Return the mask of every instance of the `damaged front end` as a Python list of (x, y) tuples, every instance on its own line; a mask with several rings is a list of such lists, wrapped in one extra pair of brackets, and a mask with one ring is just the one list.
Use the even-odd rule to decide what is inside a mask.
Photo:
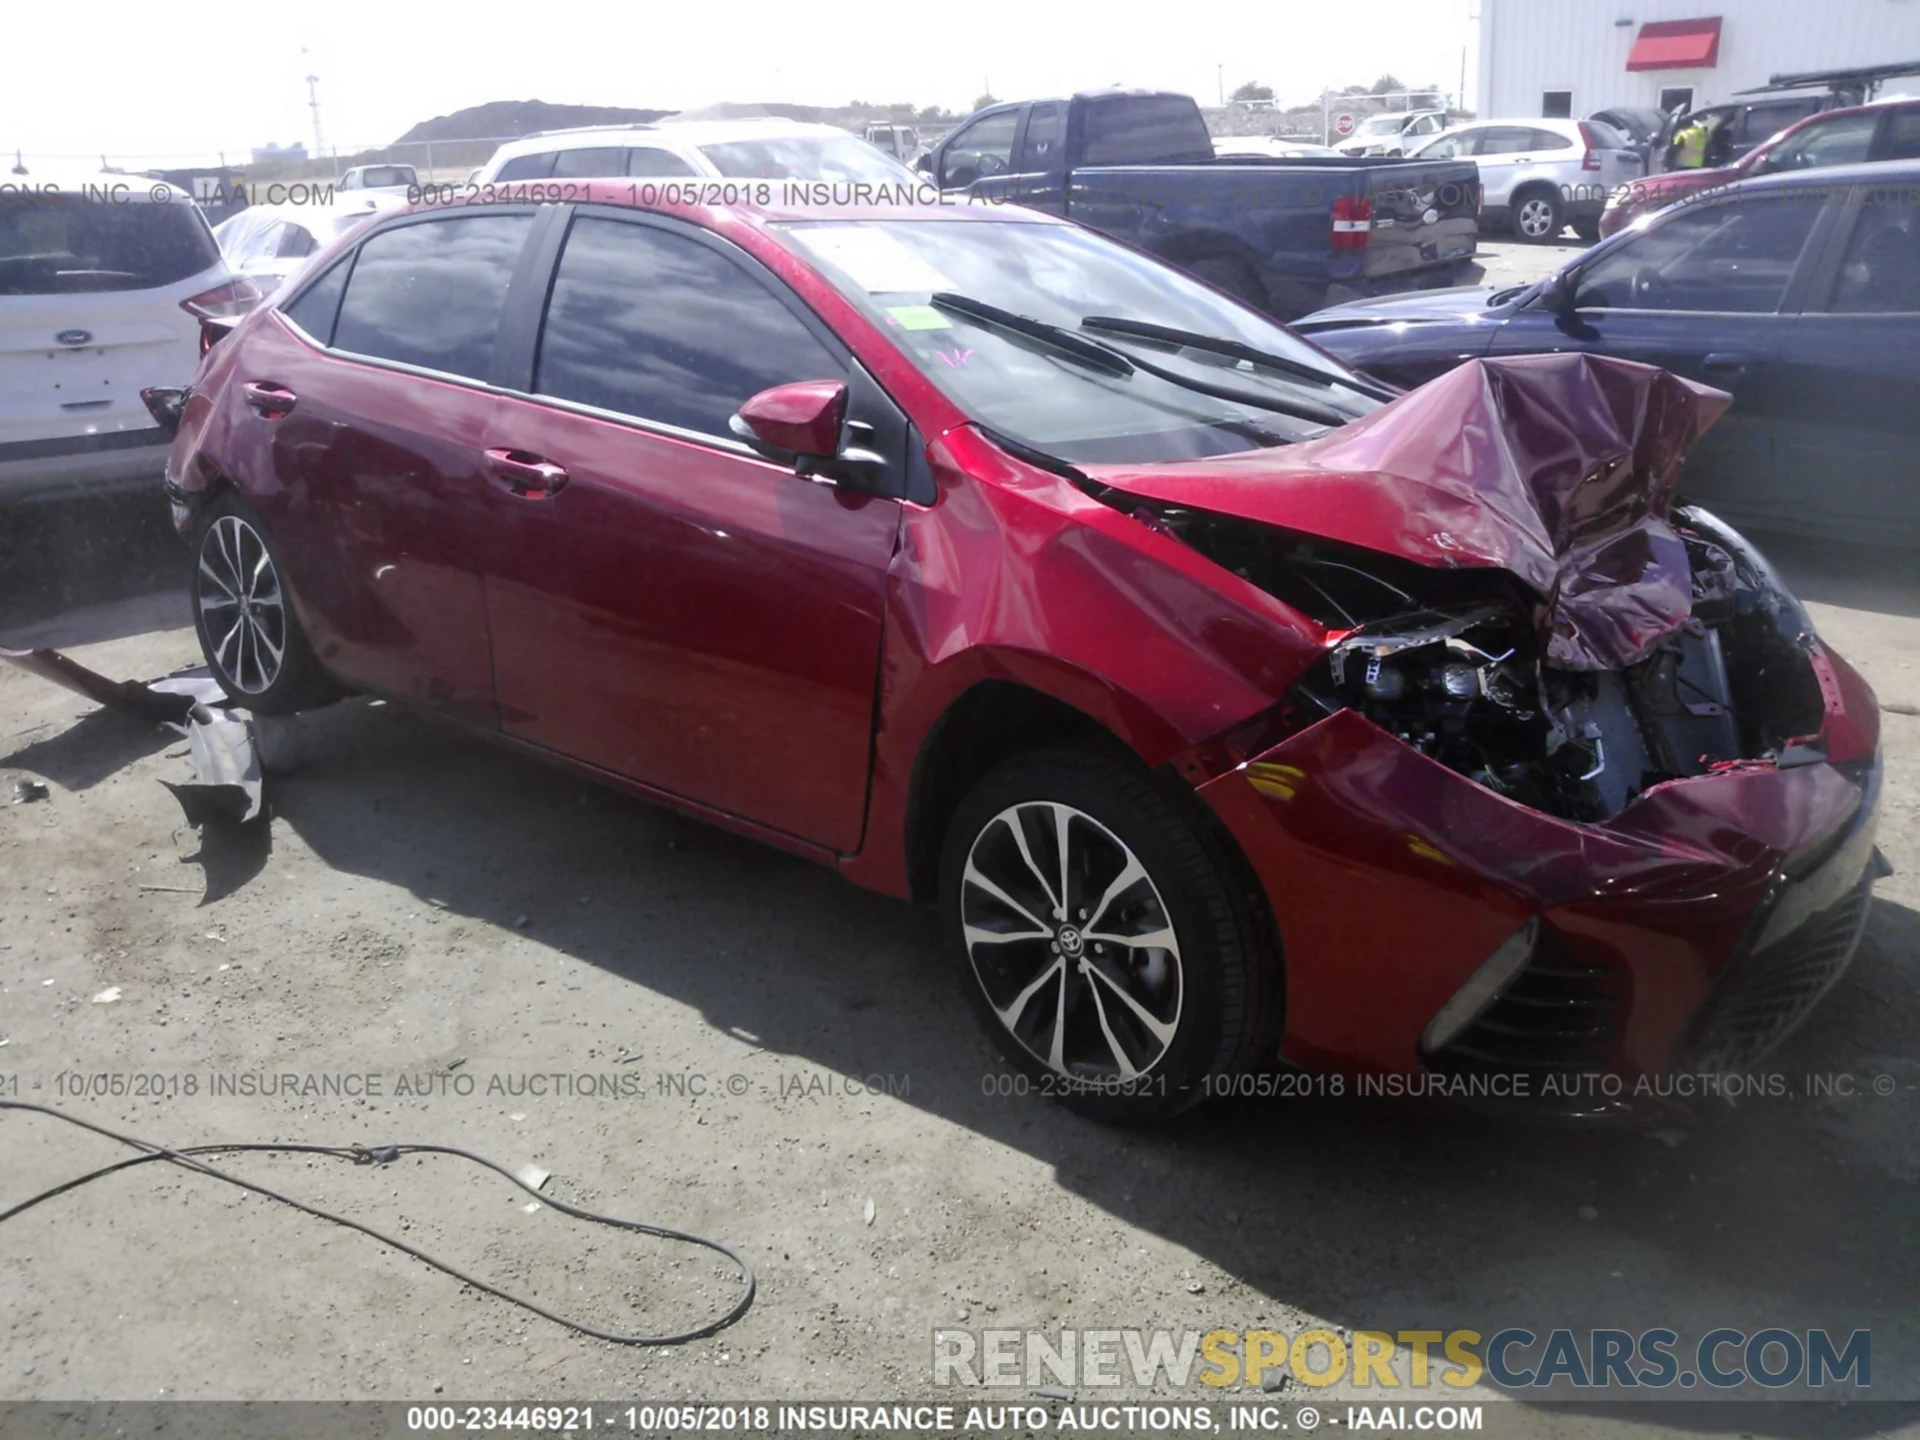
[(1863, 680), (1820, 644), (1806, 615), (1752, 545), (1707, 512), (1675, 501), (1681, 459), (1726, 397), (1647, 367), (1579, 355), (1470, 363), (1350, 426), (1289, 450), (1202, 466), (1092, 472), (1136, 515), (1324, 626), (1323, 650), (1272, 711), (1236, 728), (1209, 751), (1199, 792), (1235, 835), (1273, 899), (1287, 965), (1286, 1056), (1303, 1064), (1364, 1070), (1645, 1075), (1749, 1065), (1801, 1020), (1852, 957), (1876, 869), (1877, 708)]
[(1518, 803), (1567, 819), (1599, 822), (1657, 785), (1745, 763), (1798, 764), (1824, 758), (1814, 739), (1822, 720), (1820, 683), (1809, 654), (1813, 633), (1797, 603), (1779, 589), (1754, 552), (1705, 512), (1683, 509), (1674, 516), (1690, 562), (1692, 605), (1686, 620), (1651, 643), (1644, 657), (1617, 668), (1569, 668), (1551, 663), (1537, 621), (1542, 604), (1491, 588), (1483, 601), (1411, 607), (1359, 623), (1335, 640), (1324, 659), (1296, 687), (1300, 718), (1351, 708), (1424, 755)]

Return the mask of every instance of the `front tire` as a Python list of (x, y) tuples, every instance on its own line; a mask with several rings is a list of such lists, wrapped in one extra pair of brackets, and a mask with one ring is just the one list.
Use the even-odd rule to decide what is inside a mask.
[(1037, 1092), (1099, 1119), (1132, 1122), (1160, 1120), (1187, 1110), (1223, 1082), (1269, 1060), (1277, 1043), (1280, 977), (1270, 931), (1250, 884), (1238, 879), (1231, 853), (1191, 807), (1164, 793), (1139, 766), (1104, 750), (1067, 745), (1018, 756), (991, 772), (962, 802), (949, 829), (941, 861), (941, 919), (946, 945), (973, 1010), (1003, 1055)]
[(295, 613), (280, 564), (257, 516), (228, 491), (203, 507), (194, 527), (191, 588), (195, 626), (208, 666), (233, 702), (260, 714), (285, 714), (326, 704), (340, 694), (311, 648)]

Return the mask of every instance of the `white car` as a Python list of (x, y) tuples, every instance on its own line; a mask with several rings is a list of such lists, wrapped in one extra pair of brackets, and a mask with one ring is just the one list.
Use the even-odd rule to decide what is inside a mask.
[(1482, 228), (1509, 228), (1516, 239), (1530, 244), (1554, 241), (1569, 223), (1584, 240), (1598, 239), (1600, 220), (1610, 194), (1640, 176), (1643, 166), (1639, 152), (1627, 135), (1600, 120), (1543, 119), (1481, 121), (1458, 126), (1409, 151), (1409, 159), (1472, 158), (1480, 171)]
[(405, 196), (362, 192), (356, 199), (328, 205), (274, 205), (249, 207), (215, 227), (213, 233), (228, 264), (255, 283), (263, 293), (270, 294), (305, 265), (306, 259), (383, 211), (405, 205)]
[(1248, 157), (1286, 159), (1313, 158), (1339, 158), (1339, 152), (1332, 148), (1314, 143), (1271, 136), (1215, 136), (1212, 142), (1216, 156), (1222, 158)]
[(1443, 110), (1392, 111), (1374, 115), (1363, 121), (1335, 147), (1340, 154), (1355, 158), (1370, 156), (1399, 156), (1411, 150), (1424, 141), (1446, 129), (1446, 114)]
[(0, 500), (29, 500), (118, 487), (157, 478), (164, 468), (168, 440), (140, 398), (142, 388), (184, 386), (192, 379), (200, 358), (202, 319), (241, 314), (258, 302), (260, 290), (225, 261), (200, 210), (183, 191), (141, 176), (108, 174), (49, 177), (35, 173), (0, 187)]
[(776, 118), (680, 122), (548, 132), (503, 144), (481, 170), (477, 184), (627, 176), (637, 177), (784, 178), (918, 186), (921, 178), (867, 142), (838, 127)]
[(418, 189), (420, 181), (415, 167), (409, 164), (377, 164), (350, 168), (341, 177), (336, 187), (340, 191), (366, 192), (371, 191), (385, 191), (399, 194)]

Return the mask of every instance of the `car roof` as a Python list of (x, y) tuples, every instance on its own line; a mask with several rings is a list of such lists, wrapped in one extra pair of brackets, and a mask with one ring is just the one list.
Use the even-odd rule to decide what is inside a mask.
[(1801, 170), (1786, 170), (1764, 176), (1738, 179), (1716, 188), (1745, 195), (1778, 189), (1801, 188), (1817, 185), (1847, 186), (1857, 184), (1920, 184), (1920, 160), (1865, 162)]
[(804, 135), (858, 139), (852, 132), (838, 126), (773, 117), (661, 122), (603, 127), (591, 127), (543, 132), (502, 143), (494, 154), (499, 158), (545, 153), (555, 149), (624, 146), (654, 142), (668, 149), (674, 146), (693, 148), (709, 144)]
[[(773, 194), (767, 202), (706, 205), (675, 203), (680, 190), (673, 186), (637, 186), (632, 180), (621, 177), (581, 179), (572, 203), (604, 205), (687, 219), (714, 229), (740, 223), (759, 230), (801, 222), (920, 221), (948, 220), (967, 223), (1003, 222), (1078, 226), (1057, 216), (1015, 205), (954, 204), (912, 196), (878, 197), (871, 203), (808, 203), (813, 184), (804, 180), (766, 182)], [(391, 214), (418, 214), (457, 211), (470, 205), (484, 207), (490, 202), (481, 196), (462, 196), (445, 203), (428, 202), (400, 207)], [(848, 182), (833, 182), (833, 190), (846, 189)], [(782, 198), (790, 182), (797, 194)], [(651, 191), (657, 196), (651, 204), (644, 197)]]

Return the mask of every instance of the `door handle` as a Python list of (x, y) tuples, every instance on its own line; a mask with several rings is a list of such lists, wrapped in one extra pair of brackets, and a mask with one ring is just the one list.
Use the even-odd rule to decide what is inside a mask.
[(567, 484), (569, 477), (564, 468), (539, 456), (515, 449), (495, 448), (484, 451), (486, 467), (490, 475), (517, 496), (530, 499), (548, 499)]
[(242, 384), (243, 398), (248, 405), (269, 420), (281, 419), (294, 408), (297, 398), (293, 392), (277, 383), (248, 381)]
[(1702, 368), (1709, 372), (1731, 376), (1735, 376), (1745, 373), (1752, 363), (1753, 357), (1745, 353), (1731, 352), (1713, 352), (1705, 355), (1702, 361)]

